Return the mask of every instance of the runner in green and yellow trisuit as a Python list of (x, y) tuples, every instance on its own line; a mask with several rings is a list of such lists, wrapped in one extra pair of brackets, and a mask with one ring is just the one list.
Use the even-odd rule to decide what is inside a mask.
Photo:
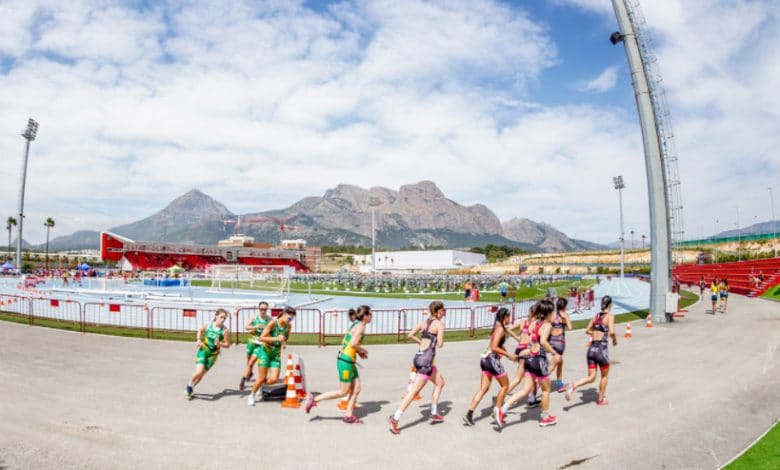
[(262, 344), (256, 351), (258, 370), (258, 376), (253, 384), (251, 393), (248, 399), (248, 405), (254, 406), (256, 399), (256, 395), (264, 383), (274, 384), (279, 379), (281, 364), (281, 351), (289, 338), (292, 328), (291, 322), (293, 321), (296, 315), (295, 309), (287, 306), (277, 318), (270, 320), (261, 333), (259, 340)]
[(258, 314), (253, 317), (245, 326), (245, 330), (251, 333), (247, 340), (246, 344), (247, 358), (245, 371), (240, 381), (239, 390), (243, 391), (246, 386), (246, 382), (251, 381), (252, 377), (253, 368), (259, 356), (259, 350), (263, 347), (259, 339), (265, 327), (272, 318), (267, 314), (268, 308), (268, 303), (262, 300), (258, 306)]
[(355, 318), (343, 339), (337, 360), (337, 366), (340, 384), (339, 389), (326, 392), (316, 396), (311, 392), (307, 398), (305, 408), (307, 414), (319, 401), (341, 398), (351, 393), (343, 422), (350, 424), (362, 424), (361, 420), (354, 416), (353, 409), (361, 389), (360, 381), (356, 365), (357, 356), (366, 359), (369, 353), (362, 346), (362, 340), (366, 326), (371, 320), (372, 314), (369, 306), (363, 305), (357, 308)]
[(194, 386), (200, 382), (208, 370), (213, 366), (217, 359), (221, 348), (230, 348), (230, 336), (229, 329), (224, 325), (229, 313), (224, 309), (218, 309), (212, 322), (201, 325), (197, 332), (197, 341), (198, 349), (196, 359), (196, 367), (191, 379), (187, 386), (186, 391), (187, 396), (192, 398), (194, 393)]

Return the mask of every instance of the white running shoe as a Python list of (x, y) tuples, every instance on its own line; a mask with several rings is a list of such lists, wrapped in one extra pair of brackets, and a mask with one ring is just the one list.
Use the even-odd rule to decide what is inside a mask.
[(250, 393), (247, 402), (249, 406), (254, 406), (255, 404), (255, 397), (253, 393)]

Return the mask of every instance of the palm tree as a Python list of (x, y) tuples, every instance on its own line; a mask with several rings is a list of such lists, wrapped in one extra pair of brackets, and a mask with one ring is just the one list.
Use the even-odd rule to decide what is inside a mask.
[(45, 220), (44, 226), (46, 227), (46, 258), (45, 267), (47, 274), (49, 270), (49, 241), (50, 229), (55, 226), (55, 221), (50, 217)]
[(17, 219), (11, 216), (9, 216), (7, 220), (8, 240), (8, 244), (9, 260), (11, 256), (11, 244), (12, 228), (17, 225)]

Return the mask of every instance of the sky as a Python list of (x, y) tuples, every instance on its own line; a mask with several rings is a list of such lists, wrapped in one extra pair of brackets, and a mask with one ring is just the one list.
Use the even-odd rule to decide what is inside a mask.
[[(21, 132), (30, 116), (41, 123), (30, 153), (25, 204), (25, 239), (36, 244), (45, 240), (44, 219), (55, 218), (54, 237), (82, 229), (104, 229), (146, 217), (195, 187), (240, 213), (283, 208), (306, 196), (317, 196), (339, 184), (392, 187), (432, 179), (450, 199), (465, 205), (484, 203), (504, 221), (517, 216), (547, 222), (574, 238), (607, 243), (619, 238), (618, 199), (611, 177), (623, 174), (626, 236), (648, 234), (649, 214), (641, 136), (624, 48), (607, 40), (617, 26), (610, 0), (383, 0), (223, 2), (0, 0), (0, 217), (18, 214), (19, 176), (25, 147)], [(770, 219), (770, 185), (780, 214), (780, 0), (642, 0), (641, 4), (655, 48), (677, 144), (686, 239)]]

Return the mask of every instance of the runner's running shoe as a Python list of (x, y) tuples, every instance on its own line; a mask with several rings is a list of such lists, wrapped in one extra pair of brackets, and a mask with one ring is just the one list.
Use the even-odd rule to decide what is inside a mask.
[(464, 424), (468, 426), (473, 426), (475, 423), (472, 416), (468, 413), (463, 416), (463, 418)]
[(566, 391), (565, 397), (567, 401), (570, 401), (572, 397), (574, 390), (573, 384), (569, 384), (569, 386)]
[(604, 406), (608, 404), (606, 397), (605, 396), (602, 400), (598, 400), (596, 403), (596, 405), (600, 406)]
[(188, 385), (186, 388), (186, 395), (188, 398), (192, 398), (194, 394), (194, 391), (192, 386)]
[(316, 402), (314, 399), (314, 395), (310, 393), (306, 400), (305, 406), (305, 410), (308, 415), (312, 407), (316, 406)]
[(390, 432), (394, 434), (399, 434), (400, 430), (398, 426), (399, 422), (391, 415), (388, 419), (390, 426)]
[(549, 415), (545, 418), (540, 419), (539, 424), (540, 427), (544, 427), (553, 425), (557, 424), (557, 417), (552, 415)]
[(444, 422), (444, 418), (442, 415), (436, 414), (437, 415), (432, 415), (430, 418), (430, 423), (433, 424)]
[(345, 416), (342, 421), (347, 424), (363, 424), (363, 421), (353, 415), (349, 416)]
[(246, 380), (248, 380), (244, 377), (242, 377), (239, 384), (239, 390), (242, 391), (246, 388)]

